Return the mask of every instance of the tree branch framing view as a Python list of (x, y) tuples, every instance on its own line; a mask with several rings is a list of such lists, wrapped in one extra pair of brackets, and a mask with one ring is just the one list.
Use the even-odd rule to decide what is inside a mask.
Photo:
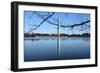
[[(53, 31), (54, 29), (55, 31), (59, 25), (59, 30), (61, 30), (59, 34), (61, 35), (63, 34), (68, 36), (71, 35), (72, 37), (72, 35), (76, 36), (74, 35), (79, 36), (77, 35), (83, 36), (81, 35), (85, 36), (83, 35), (88, 36), (90, 36), (90, 16), (89, 14), (79, 13), (69, 13), (53, 12), (47, 12), (31, 11), (24, 11), (25, 19), (24, 18), (25, 23), (24, 21), (25, 27), (24, 26), (25, 30), (25, 36), (31, 36), (28, 34), (32, 33), (32, 35), (36, 36), (38, 33), (38, 35), (40, 34), (42, 36), (46, 34), (50, 35), (49, 34), (50, 32), (53, 36), (54, 32), (56, 36), (58, 33), (56, 35), (56, 31), (55, 32)], [(45, 28), (47, 27), (50, 26), (50, 27), (49, 29)], [(58, 25), (58, 20), (60, 20), (59, 24)], [(42, 29), (45, 29), (45, 31), (44, 30), (42, 31)], [(51, 28), (55, 28), (53, 29), (51, 30)], [(45, 32), (46, 30), (48, 32)], [(39, 30), (40, 28), (41, 30)], [(79, 33), (80, 32), (82, 33)]]

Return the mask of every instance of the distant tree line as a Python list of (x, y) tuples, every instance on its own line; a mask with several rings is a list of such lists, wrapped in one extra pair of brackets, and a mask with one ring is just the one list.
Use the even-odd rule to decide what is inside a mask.
[(90, 37), (90, 33), (85, 33), (81, 34), (75, 34), (69, 35), (73, 37), (79, 37), (77, 36), (82, 37)]
[[(52, 34), (54, 33), (50, 34), (48, 34), (42, 33), (44, 34), (40, 33), (24, 33), (24, 37), (30, 37), (43, 36), (55, 36), (56, 38), (57, 34)], [(77, 34), (73, 34), (71, 35), (63, 33), (60, 33), (60, 36), (63, 37), (65, 36), (70, 37), (90, 37), (90, 33)]]

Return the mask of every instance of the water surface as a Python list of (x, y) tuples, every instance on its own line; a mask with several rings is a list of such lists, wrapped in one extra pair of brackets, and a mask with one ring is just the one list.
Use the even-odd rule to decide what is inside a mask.
[(41, 61), (56, 60), (63, 60), (78, 59), (86, 59), (90, 58), (90, 39), (86, 37), (75, 37), (77, 38), (71, 37), (73, 38), (61, 38), (60, 40), (60, 44), (59, 42), (60, 46), (59, 45), (60, 49), (58, 49), (57, 39), (56, 38), (54, 39), (49, 38), (51, 39), (33, 39), (31, 38), (32, 39), (27, 38), (29, 39), (24, 39), (24, 61), (26, 62), (37, 61)]

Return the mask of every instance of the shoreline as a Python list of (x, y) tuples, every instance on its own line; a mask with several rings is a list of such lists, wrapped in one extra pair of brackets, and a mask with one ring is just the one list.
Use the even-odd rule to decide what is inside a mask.
[(83, 39), (81, 38), (86, 39), (90, 39), (90, 37), (58, 37), (60, 38), (56, 37), (45, 37), (41, 36), (43, 37), (24, 37), (24, 40), (47, 40), (51, 39), (52, 40), (59, 39), (63, 40), (70, 39)]

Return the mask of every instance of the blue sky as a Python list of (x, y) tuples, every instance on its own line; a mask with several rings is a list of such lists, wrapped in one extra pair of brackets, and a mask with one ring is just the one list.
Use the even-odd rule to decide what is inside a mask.
[[(68, 26), (66, 25), (71, 25), (83, 22), (89, 20), (90, 20), (90, 14), (78, 13), (66, 13), (56, 12), (52, 17), (48, 19), (50, 21), (54, 23), (57, 23), (58, 18), (59, 19), (61, 24), (65, 25)], [(24, 11), (24, 32), (27, 32), (31, 30), (32, 29), (33, 29), (39, 25), (39, 24), (44, 20), (37, 16), (39, 15), (35, 14), (37, 13), (41, 15), (44, 16), (45, 19), (47, 16), (47, 14), (52, 14), (52, 12), (41, 12), (37, 11), (36, 13), (33, 11)], [(38, 33), (57, 33), (57, 28), (56, 30), (57, 26), (55, 25), (53, 25), (45, 21), (42, 25), (35, 30), (31, 32)], [(80, 31), (84, 28), (86, 28), (88, 27), (86, 26), (91, 24), (89, 23), (86, 24), (86, 25), (82, 26), (76, 27), (73, 29), (73, 33), (78, 34), (84, 33), (85, 32), (89, 32), (90, 30), (91, 29), (87, 29), (83, 31)], [(72, 32), (71, 28), (64, 28), (60, 27), (60, 32), (63, 33), (71, 34)]]

